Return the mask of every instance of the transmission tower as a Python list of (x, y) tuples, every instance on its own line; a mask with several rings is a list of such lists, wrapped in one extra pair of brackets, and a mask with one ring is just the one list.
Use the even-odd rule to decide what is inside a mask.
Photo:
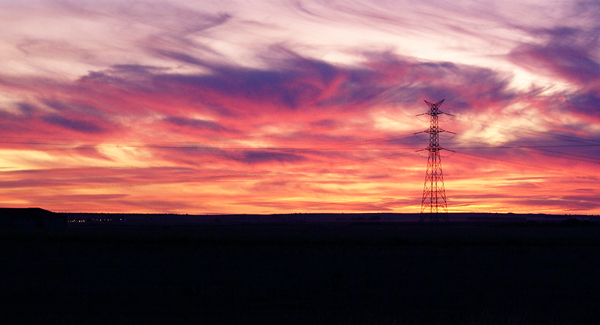
[(440, 128), (438, 122), (438, 115), (444, 114), (451, 115), (438, 110), (444, 99), (436, 103), (425, 101), (429, 108), (428, 112), (420, 115), (430, 115), (430, 128), (422, 133), (429, 133), (429, 146), (423, 150), (429, 151), (422, 200), (420, 222), (426, 221), (439, 223), (440, 216), (440, 212), (443, 212), (442, 217), (443, 221), (448, 221), (447, 210), (447, 205), (444, 184), (440, 151), (444, 149), (439, 145), (439, 134), (443, 132), (449, 132)]

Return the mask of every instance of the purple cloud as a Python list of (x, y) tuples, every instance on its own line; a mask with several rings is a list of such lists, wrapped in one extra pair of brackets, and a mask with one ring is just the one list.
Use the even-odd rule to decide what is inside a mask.
[(586, 85), (592, 82), (598, 83), (600, 79), (600, 63), (594, 51), (600, 44), (600, 39), (597, 35), (600, 30), (600, 26), (590, 29), (567, 27), (558, 27), (550, 29), (532, 29), (528, 31), (532, 34), (547, 41), (539, 43), (522, 44), (511, 51), (508, 56), (509, 60), (532, 71), (541, 75), (553, 75), (581, 85)]
[(92, 121), (73, 119), (66, 118), (59, 115), (49, 115), (51, 116), (44, 117), (43, 120), (48, 123), (62, 127), (72, 130), (84, 133), (104, 133), (106, 130)]
[(231, 157), (232, 159), (249, 164), (276, 162), (283, 163), (290, 162), (292, 163), (305, 160), (305, 158), (299, 155), (290, 153), (269, 151), (263, 150), (243, 150), (240, 156), (235, 156)]

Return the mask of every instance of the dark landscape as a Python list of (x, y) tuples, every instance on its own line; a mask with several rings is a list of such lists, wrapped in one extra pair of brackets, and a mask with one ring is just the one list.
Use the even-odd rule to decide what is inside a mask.
[(600, 225), (596, 216), (568, 216), (489, 214), (450, 214), (448, 223), (418, 223), (418, 215), (368, 214), (327, 214), (203, 216), (161, 215), (65, 214), (66, 228), (4, 226), (0, 229), (1, 287), (4, 318), (8, 323), (65, 324), (391, 324), (599, 324), (600, 260)]

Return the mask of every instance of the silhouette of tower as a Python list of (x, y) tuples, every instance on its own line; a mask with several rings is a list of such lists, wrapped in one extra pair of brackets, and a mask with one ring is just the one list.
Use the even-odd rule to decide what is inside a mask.
[(444, 99), (436, 103), (425, 101), (429, 108), (428, 112), (420, 115), (430, 115), (430, 128), (422, 133), (429, 133), (429, 146), (423, 150), (429, 151), (422, 200), (420, 221), (439, 222), (440, 212), (444, 212), (442, 219), (448, 222), (447, 209), (447, 205), (444, 184), (440, 151), (444, 149), (439, 145), (439, 134), (443, 132), (449, 132), (440, 128), (438, 122), (438, 115), (443, 114), (451, 115), (438, 110)]

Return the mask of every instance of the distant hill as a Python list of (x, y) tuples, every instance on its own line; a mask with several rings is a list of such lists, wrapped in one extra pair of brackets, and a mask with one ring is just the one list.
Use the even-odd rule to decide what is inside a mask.
[(39, 208), (0, 208), (0, 227), (29, 228), (66, 228), (67, 219), (66, 216)]

